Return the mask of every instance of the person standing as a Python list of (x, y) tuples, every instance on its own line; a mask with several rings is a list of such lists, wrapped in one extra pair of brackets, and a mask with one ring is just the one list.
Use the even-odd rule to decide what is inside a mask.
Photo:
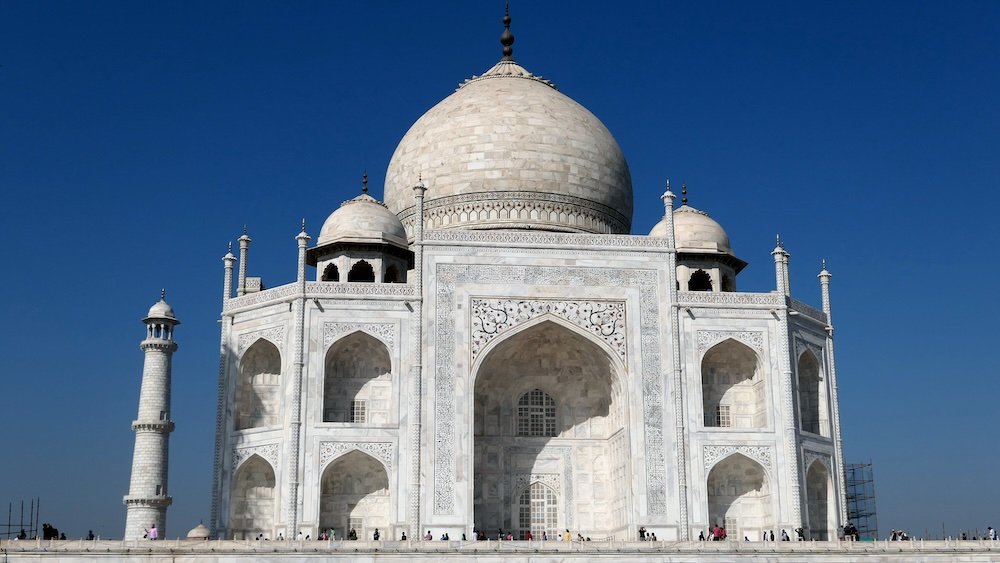
[(148, 536), (149, 540), (156, 540), (158, 537), (158, 532), (155, 524), (156, 523), (152, 524), (150, 530), (149, 529)]

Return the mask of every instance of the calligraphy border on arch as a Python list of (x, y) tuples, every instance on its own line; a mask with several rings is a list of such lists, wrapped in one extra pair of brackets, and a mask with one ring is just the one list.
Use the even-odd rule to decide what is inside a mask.
[(530, 320), (550, 314), (576, 325), (599, 338), (617, 353), (623, 364), (627, 365), (626, 324), (626, 306), (624, 301), (511, 298), (489, 299), (473, 298), (471, 303), (472, 317), (472, 340), (471, 353), (473, 362), (486, 345), (501, 334)]
[(666, 514), (666, 469), (663, 432), (663, 404), (664, 394), (659, 341), (659, 273), (655, 270), (626, 270), (607, 268), (582, 268), (547, 266), (478, 265), (436, 264), (437, 283), (434, 340), (436, 345), (434, 402), (435, 408), (435, 439), (433, 511), (435, 515), (454, 514), (455, 494), (454, 468), (455, 464), (455, 330), (454, 297), (456, 285), (470, 283), (504, 283), (525, 285), (581, 287), (633, 287), (639, 289), (640, 348), (642, 360), (641, 395), (643, 399), (644, 439), (646, 465), (647, 505), (650, 514)]

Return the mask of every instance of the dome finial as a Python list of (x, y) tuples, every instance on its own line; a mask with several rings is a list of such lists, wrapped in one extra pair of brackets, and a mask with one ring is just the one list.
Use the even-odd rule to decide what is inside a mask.
[(362, 184), (362, 193), (367, 194), (368, 190), (367, 183), (368, 183), (368, 179), (367, 170), (365, 169), (363, 173)]
[(161, 301), (165, 301), (165, 288), (161, 288)]
[(503, 60), (513, 61), (512, 55), (513, 51), (512, 46), (515, 40), (513, 35), (510, 30), (511, 18), (509, 12), (509, 0), (505, 3), (505, 14), (503, 21), (505, 29), (501, 36), (500, 41), (503, 46)]
[(682, 206), (687, 205), (688, 201), (687, 194), (687, 190), (686, 183), (682, 183), (682, 188), (681, 192), (682, 196)]

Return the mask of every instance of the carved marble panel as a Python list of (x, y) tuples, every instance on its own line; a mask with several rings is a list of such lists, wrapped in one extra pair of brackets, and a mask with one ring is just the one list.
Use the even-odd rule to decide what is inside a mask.
[(328, 464), (342, 455), (352, 450), (358, 450), (365, 453), (382, 462), (386, 469), (387, 473), (391, 473), (393, 456), (393, 444), (390, 442), (345, 442), (325, 441), (320, 443), (319, 462), (321, 472), (325, 469)]
[(253, 455), (258, 455), (270, 463), (273, 469), (278, 467), (279, 449), (279, 444), (266, 444), (254, 446), (234, 448), (232, 452), (232, 465), (234, 472), (244, 462)]
[(526, 487), (536, 482), (541, 483), (552, 489), (557, 495), (561, 492), (562, 484), (562, 477), (558, 474), (541, 474), (534, 473), (530, 474), (515, 474), (513, 478), (512, 489), (514, 492), (515, 497)]
[(709, 330), (699, 330), (697, 333), (697, 342), (699, 355), (718, 343), (728, 339), (733, 339), (747, 345), (759, 354), (763, 354), (764, 344), (764, 331), (758, 331)]
[(771, 473), (773, 468), (773, 449), (771, 446), (751, 445), (707, 445), (703, 447), (703, 459), (705, 474), (708, 475), (714, 465), (731, 454), (738, 453), (743, 455), (757, 462), (766, 469), (768, 473)]
[(550, 314), (568, 321), (590, 332), (608, 344), (618, 355), (624, 364), (627, 360), (625, 325), (625, 303), (621, 301), (580, 301), (517, 299), (472, 299), (472, 355), (473, 361), (486, 345), (503, 332), (525, 322), (543, 315)]
[(238, 352), (241, 353), (251, 344), (262, 337), (274, 344), (280, 349), (282, 348), (285, 330), (284, 326), (277, 326), (266, 329), (241, 334), (238, 339)]
[(346, 322), (325, 322), (323, 325), (324, 348), (329, 347), (331, 343), (342, 335), (353, 332), (358, 331), (364, 332), (382, 341), (389, 350), (393, 350), (396, 339), (397, 325), (394, 323), (368, 323)]
[(823, 349), (819, 346), (796, 335), (794, 338), (794, 349), (795, 361), (797, 362), (803, 353), (808, 350), (812, 353), (817, 360), (822, 365), (824, 356)]
[(823, 452), (817, 452), (809, 450), (803, 450), (804, 475), (807, 472), (814, 462), (818, 460), (824, 465), (828, 473), (832, 473), (831, 469), (832, 465), (830, 454)]

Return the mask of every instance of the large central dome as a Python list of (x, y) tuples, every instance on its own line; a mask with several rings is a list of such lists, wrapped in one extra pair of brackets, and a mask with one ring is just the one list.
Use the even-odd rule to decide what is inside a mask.
[(420, 178), (427, 187), (425, 209), (428, 228), (533, 230), (625, 234), (630, 233), (633, 201), (630, 173), (621, 149), (610, 132), (590, 111), (558, 91), (550, 82), (534, 76), (507, 56), (483, 75), (467, 80), (453, 93), (424, 114), (407, 132), (395, 150), (387, 171), (384, 196), (386, 206), (400, 217), (408, 232), (412, 229), (415, 202), (412, 188)]

